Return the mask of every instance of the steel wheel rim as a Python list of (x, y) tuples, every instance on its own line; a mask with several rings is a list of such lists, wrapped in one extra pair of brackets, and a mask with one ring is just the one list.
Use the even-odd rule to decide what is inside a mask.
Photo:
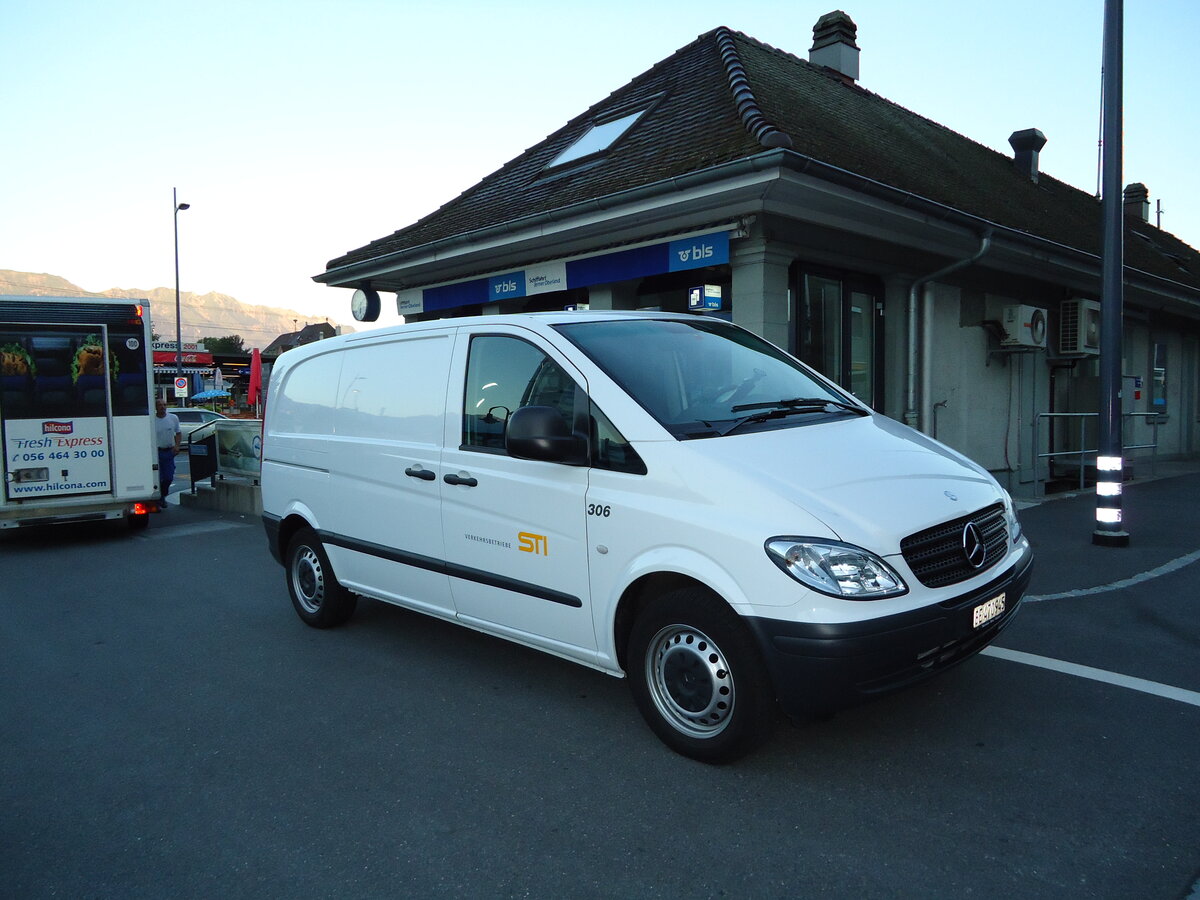
[(325, 590), (323, 569), (319, 558), (312, 547), (304, 547), (296, 556), (293, 563), (292, 576), (294, 591), (298, 601), (305, 611), (311, 614), (317, 613), (322, 606)]
[(734, 710), (735, 694), (733, 676), (723, 652), (706, 634), (691, 626), (675, 624), (662, 628), (650, 642), (645, 659), (646, 679), (651, 697), (660, 715), (677, 731), (694, 738), (712, 738), (724, 731)]

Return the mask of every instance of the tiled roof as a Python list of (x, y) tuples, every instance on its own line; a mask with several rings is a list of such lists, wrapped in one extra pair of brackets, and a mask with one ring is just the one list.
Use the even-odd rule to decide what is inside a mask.
[(267, 357), (275, 357), (290, 349), (312, 342), (329, 338), (335, 336), (336, 332), (334, 328), (326, 322), (312, 324), (306, 324), (301, 330), (280, 335), (263, 350), (261, 355)]
[[(1012, 159), (887, 100), (821, 67), (723, 27), (701, 36), (567, 123), (564, 127), (418, 222), (329, 262), (330, 270), (691, 173), (780, 147), (995, 224), (1096, 255), (1101, 245), (1101, 206), (1097, 198), (1042, 173), (1037, 183), (1016, 171)], [(1200, 289), (1200, 252), (1147, 223), (1127, 218), (1126, 265)], [(548, 171), (546, 165), (588, 130), (594, 120), (650, 106), (638, 124), (600, 156)]]
[[(765, 149), (743, 126), (732, 101), (728, 80), (714, 33), (709, 32), (579, 115), (540, 143), (426, 217), (404, 229), (329, 262), (330, 269), (503, 222), (647, 184), (758, 153)], [(544, 172), (544, 167), (588, 129), (595, 117), (611, 110), (634, 109), (659, 97), (663, 99), (599, 160), (584, 161), (560, 173)]]

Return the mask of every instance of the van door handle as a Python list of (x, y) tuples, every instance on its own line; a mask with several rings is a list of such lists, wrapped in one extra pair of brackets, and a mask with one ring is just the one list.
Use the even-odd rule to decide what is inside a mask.
[(436, 479), (435, 472), (415, 466), (404, 469), (407, 476), (418, 478), (422, 480), (431, 481)]
[(452, 474), (447, 474), (442, 478), (446, 483), (452, 485), (458, 485), (470, 487), (474, 487), (478, 485), (478, 481), (473, 477), (462, 477)]

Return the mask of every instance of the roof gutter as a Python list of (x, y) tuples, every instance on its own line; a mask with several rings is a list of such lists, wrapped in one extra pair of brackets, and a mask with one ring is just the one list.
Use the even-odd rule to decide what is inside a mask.
[[(1095, 269), (1099, 278), (1101, 260), (1099, 256), (970, 214), (787, 149), (775, 149), (668, 179), (434, 241), (331, 269), (312, 277), (315, 282), (337, 286), (355, 286), (372, 277), (423, 258), (430, 260), (446, 257), (448, 251), (522, 232), (534, 237), (548, 225), (565, 222), (596, 211), (605, 211), (779, 168), (810, 176), (966, 229), (977, 235), (991, 233), (1019, 246), (1049, 252)], [(1200, 308), (1200, 292), (1192, 286), (1126, 266), (1126, 281), (1135, 274), (1149, 290), (1167, 294)]]
[[(1016, 245), (1058, 255), (1095, 269), (1097, 282), (1100, 276), (1102, 260), (1099, 254), (1091, 253), (983, 218), (794, 152), (788, 152), (788, 168), (868, 195), (892, 204), (966, 228), (978, 235), (990, 233)], [(1171, 296), (1200, 310), (1200, 290), (1193, 286), (1126, 265), (1125, 270), (1126, 285), (1132, 285), (1136, 278), (1144, 289)]]
[(361, 281), (419, 258), (444, 258), (448, 250), (473, 245), (522, 232), (533, 234), (543, 232), (545, 226), (570, 220), (592, 212), (616, 209), (637, 203), (725, 182), (736, 177), (757, 174), (780, 166), (786, 154), (783, 150), (774, 150), (664, 180), (478, 229), (327, 270), (313, 277), (315, 282), (339, 286), (352, 286)]

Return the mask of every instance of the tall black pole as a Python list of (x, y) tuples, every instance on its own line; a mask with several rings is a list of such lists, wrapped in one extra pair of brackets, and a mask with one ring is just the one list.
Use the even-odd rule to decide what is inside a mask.
[(1122, 176), (1123, 76), (1123, 0), (1104, 0), (1103, 95), (1102, 209), (1103, 225), (1100, 349), (1100, 399), (1096, 494), (1096, 523), (1092, 538), (1094, 544), (1109, 546), (1127, 546), (1130, 539), (1122, 515), (1123, 454), (1121, 405), (1123, 328), (1123, 213)]

